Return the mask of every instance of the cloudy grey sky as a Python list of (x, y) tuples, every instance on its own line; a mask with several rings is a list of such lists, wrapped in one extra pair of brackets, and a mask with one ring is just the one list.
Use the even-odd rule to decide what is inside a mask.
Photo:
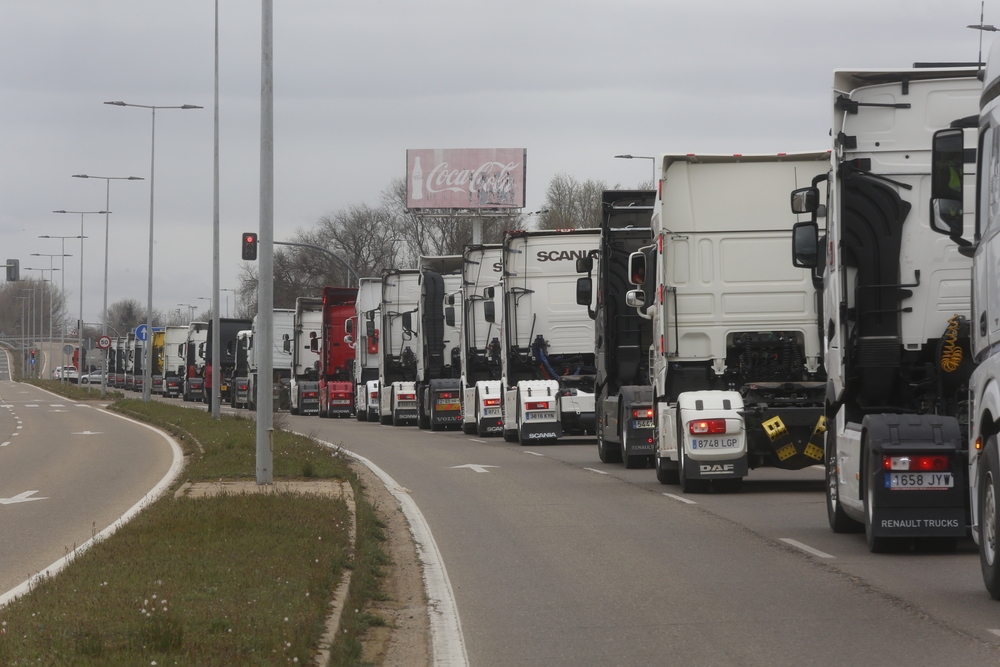
[[(349, 204), (377, 204), (380, 190), (404, 172), (406, 148), (523, 147), (527, 149), (527, 209), (540, 208), (549, 179), (558, 172), (630, 186), (652, 177), (652, 161), (613, 159), (616, 154), (652, 155), (665, 152), (767, 153), (828, 148), (832, 71), (836, 68), (906, 67), (916, 61), (975, 61), (980, 34), (964, 26), (979, 22), (980, 0), (714, 0), (507, 0), (503, 2), (383, 0), (287, 0), (274, 2), (275, 126), (275, 239), (280, 240)], [(205, 308), (211, 287), (213, 43), (213, 0), (0, 0), (0, 259), (19, 258), (22, 266), (49, 267), (48, 260), (29, 253), (59, 253), (59, 243), (37, 235), (79, 235), (81, 216), (52, 214), (53, 209), (99, 211), (105, 207), (105, 182), (70, 178), (72, 174), (145, 177), (145, 182), (112, 181), (109, 303), (128, 296), (146, 302), (151, 114), (148, 110), (103, 105), (112, 100), (148, 105), (200, 104), (205, 110), (162, 110), (156, 116), (154, 307), (168, 311), (183, 302)], [(236, 287), (240, 233), (257, 228), (259, 171), (260, 1), (220, 0), (220, 61), (222, 287)], [(97, 322), (101, 307), (104, 219), (95, 215), (84, 219), (84, 319)], [(79, 241), (67, 241), (66, 287), (72, 305), (79, 295)], [(999, 0), (987, 0), (985, 23), (1000, 23)]]

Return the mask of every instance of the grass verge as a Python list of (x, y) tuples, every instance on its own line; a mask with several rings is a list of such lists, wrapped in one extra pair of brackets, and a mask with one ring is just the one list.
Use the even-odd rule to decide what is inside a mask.
[(63, 383), (57, 380), (35, 379), (25, 379), (24, 382), (77, 401), (98, 400), (113, 400), (123, 398), (124, 394), (118, 390), (106, 389), (106, 395), (102, 398), (99, 385), (88, 388), (69, 382)]
[[(330, 478), (351, 481), (355, 491), (358, 533), (354, 552), (348, 543), (349, 512), (344, 502), (318, 496), (281, 493), (174, 499), (171, 491), (107, 539), (80, 554), (60, 575), (44, 580), (28, 594), (0, 610), (0, 665), (251, 665), (310, 664), (324, 630), (330, 597), (345, 568), (354, 570), (332, 664), (359, 665), (364, 629), (383, 621), (364, 612), (366, 603), (379, 595), (379, 581), (388, 562), (380, 545), (383, 527), (345, 459), (310, 440), (277, 430), (274, 441), (275, 479)], [(205, 412), (159, 403), (123, 399), (111, 407), (175, 433), (188, 459), (183, 481), (253, 478), (255, 467), (254, 421), (226, 416), (216, 422)]]

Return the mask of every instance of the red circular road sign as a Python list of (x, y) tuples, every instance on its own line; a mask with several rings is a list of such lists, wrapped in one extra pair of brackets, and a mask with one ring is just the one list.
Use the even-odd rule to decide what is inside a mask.
[(111, 337), (103, 335), (98, 338), (98, 347), (101, 349), (109, 349), (111, 345)]

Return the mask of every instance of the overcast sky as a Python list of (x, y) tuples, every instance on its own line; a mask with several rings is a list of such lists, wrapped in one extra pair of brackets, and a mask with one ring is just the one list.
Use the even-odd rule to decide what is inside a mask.
[[(379, 194), (392, 179), (404, 176), (406, 148), (527, 148), (527, 211), (540, 209), (549, 180), (557, 173), (631, 186), (652, 177), (652, 160), (615, 160), (614, 154), (654, 155), (665, 152), (766, 153), (829, 148), (831, 72), (836, 68), (898, 68), (920, 61), (976, 61), (981, 33), (964, 27), (980, 21), (980, 0), (757, 0), (506, 0), (502, 2), (383, 0), (281, 0), (274, 2), (275, 240), (283, 240), (348, 204), (378, 204)], [(23, 267), (49, 267), (49, 257), (30, 257), (31, 253), (61, 253), (60, 243), (37, 235), (80, 235), (81, 215), (56, 215), (53, 210), (99, 211), (105, 208), (105, 181), (76, 179), (70, 175), (141, 176), (146, 182), (111, 181), (109, 304), (128, 296), (146, 304), (150, 191), (151, 111), (103, 105), (112, 99), (142, 105), (201, 105), (203, 110), (161, 110), (156, 118), (154, 307), (166, 311), (188, 303), (204, 309), (212, 292), (213, 0), (0, 0), (0, 259), (19, 258)], [(260, 1), (220, 0), (220, 97), (222, 288), (237, 287), (240, 232), (257, 230), (259, 209)], [(104, 216), (84, 215), (84, 319), (95, 323), (100, 316), (104, 249)], [(66, 282), (71, 316), (77, 315), (80, 241), (66, 240)], [(985, 23), (1000, 22), (1000, 0), (987, 0)], [(993, 37), (985, 34), (984, 54)]]

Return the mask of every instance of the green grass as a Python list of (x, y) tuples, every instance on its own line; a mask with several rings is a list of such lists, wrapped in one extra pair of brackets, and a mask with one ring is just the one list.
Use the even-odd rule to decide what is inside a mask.
[(63, 383), (57, 380), (37, 379), (25, 379), (24, 382), (77, 401), (96, 400), (112, 400), (123, 398), (124, 394), (116, 390), (106, 389), (106, 395), (102, 398), (99, 385), (93, 386), (88, 390), (87, 386), (82, 387), (70, 382)]
[[(384, 537), (376, 512), (364, 499), (357, 478), (344, 458), (305, 438), (277, 431), (274, 438), (275, 480), (309, 477), (350, 480), (356, 492), (358, 531), (355, 552), (348, 545), (349, 512), (344, 501), (287, 493), (174, 499), (172, 491), (110, 537), (78, 556), (69, 567), (0, 611), (0, 665), (14, 665), (248, 665), (309, 664), (322, 636), (330, 598), (346, 567), (353, 570), (352, 584), (333, 655), (335, 665), (359, 665), (364, 630), (385, 621), (364, 611), (367, 602), (379, 596), (380, 580), (388, 563), (380, 544)], [(181, 481), (255, 477), (255, 422), (226, 416), (215, 422), (206, 412), (160, 403), (125, 399), (111, 406), (128, 415), (144, 419), (176, 434), (189, 460)]]

